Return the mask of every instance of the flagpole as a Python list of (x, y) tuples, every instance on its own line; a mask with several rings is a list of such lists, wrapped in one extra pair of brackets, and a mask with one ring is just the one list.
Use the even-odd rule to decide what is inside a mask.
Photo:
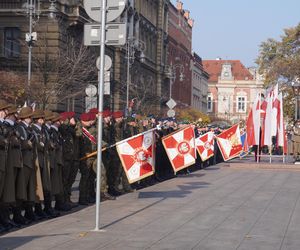
[(259, 163), (260, 153), (259, 154), (259, 149), (261, 141), (260, 135), (261, 133), (260, 134), (261, 128), (261, 93), (259, 93), (259, 101), (258, 99), (259, 103), (259, 125), (258, 138), (257, 153), (257, 160), (256, 158), (257, 163)]

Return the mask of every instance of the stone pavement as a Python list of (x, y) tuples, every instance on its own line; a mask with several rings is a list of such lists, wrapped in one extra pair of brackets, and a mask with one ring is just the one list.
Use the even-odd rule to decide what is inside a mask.
[(91, 249), (111, 249), (115, 250), (138, 249), (199, 249), (203, 250), (210, 249), (243, 249), (247, 250), (260, 249), (300, 249), (300, 172), (291, 170), (235, 169), (217, 166), (195, 172), (187, 176), (181, 176), (158, 184), (136, 192), (121, 196), (115, 201), (106, 201), (101, 204), (100, 213), (102, 232), (91, 232), (95, 225), (95, 205), (74, 213), (12, 232), (0, 237), (0, 249), (27, 249), (33, 250), (60, 249), (64, 250)]

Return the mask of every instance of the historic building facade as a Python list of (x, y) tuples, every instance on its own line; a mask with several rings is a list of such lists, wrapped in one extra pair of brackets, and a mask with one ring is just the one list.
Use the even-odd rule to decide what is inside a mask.
[(263, 78), (257, 73), (256, 69), (252, 68), (248, 69), (238, 60), (223, 60), (219, 59), (213, 60), (203, 60), (204, 69), (209, 75), (207, 102), (207, 111), (209, 115), (230, 121), (233, 123), (246, 118), (251, 106), (255, 99), (258, 93), (263, 93)]
[(196, 53), (193, 53), (192, 75), (192, 89), (191, 98), (192, 102), (191, 107), (195, 109), (204, 113), (207, 113), (207, 101), (208, 85), (208, 81), (209, 77), (208, 73), (204, 70), (201, 57)]
[[(134, 100), (136, 105), (141, 105), (147, 101), (147, 96), (155, 97), (158, 109), (164, 101), (163, 95), (167, 90), (165, 84), (165, 70), (167, 51), (167, 37), (169, 0), (129, 0), (126, 9), (118, 21), (127, 21), (128, 29), (128, 40), (130, 44), (135, 44), (128, 60), (127, 46), (116, 47), (106, 46), (106, 54), (112, 58), (113, 65), (110, 71), (110, 91), (105, 97), (104, 102), (105, 108), (116, 110), (124, 110), (126, 106), (126, 89), (129, 82), (129, 99)], [(34, 43), (32, 50), (32, 82), (47, 80), (47, 85), (55, 81), (54, 74), (36, 76), (41, 72), (50, 72), (46, 64), (43, 70), (35, 65), (43, 59), (54, 58), (64, 63), (68, 56), (57, 57), (61, 51), (66, 52), (71, 47), (68, 38), (70, 36), (80, 43), (83, 53), (85, 49), (82, 43), (84, 23), (91, 21), (85, 12), (81, 0), (54, 0), (56, 19), (48, 19), (49, 9), (52, 1), (44, 1), (34, 0), (33, 31), (37, 33), (37, 39)], [(25, 34), (29, 32), (28, 0), (0, 0), (0, 71), (13, 71), (22, 74), (27, 83), (28, 58), (28, 45), (25, 41)], [(82, 82), (82, 88), (74, 90), (73, 94), (56, 105), (54, 109), (61, 110), (66, 109), (81, 112), (86, 108), (85, 103), (86, 98), (85, 87), (89, 84), (97, 85), (97, 72), (95, 60), (99, 54), (99, 48), (91, 47), (86, 50), (93, 52), (93, 57), (90, 58), (91, 62), (82, 65), (90, 65), (89, 78)], [(147, 90), (147, 95), (142, 96), (143, 90)], [(74, 87), (77, 83), (78, 79), (74, 79)], [(128, 82), (128, 71), (131, 76)], [(128, 70), (128, 62), (130, 66)]]
[[(116, 109), (124, 109), (126, 105), (126, 88), (129, 83), (129, 99), (134, 101), (133, 109), (146, 111), (147, 107), (158, 110), (165, 100), (164, 95), (165, 90), (164, 81), (164, 70), (166, 62), (167, 46), (167, 26), (168, 18), (169, 0), (129, 0), (130, 5), (127, 11), (128, 25), (128, 42), (132, 44), (130, 53), (128, 53), (129, 45), (120, 48), (116, 48), (114, 54), (114, 74), (112, 106)], [(155, 108), (151, 103), (156, 102)]]
[(178, 0), (175, 7), (171, 2), (169, 5), (168, 37), (168, 64), (173, 71), (173, 79), (171, 79), (173, 83), (171, 87), (171, 96), (177, 103), (179, 107), (187, 107), (192, 105), (192, 100), (191, 96), (192, 90), (192, 69), (193, 65), (192, 46), (192, 35), (193, 21), (190, 17), (190, 13), (188, 10), (184, 10), (182, 2)]
[[(80, 88), (82, 93), (78, 93), (78, 89), (74, 90), (74, 94), (64, 98), (58, 97), (54, 104), (50, 102), (56, 94), (55, 89), (51, 89), (49, 86), (58, 79), (57, 69), (60, 64), (65, 65), (68, 58), (67, 53), (71, 56), (71, 45), (73, 45), (75, 51), (75, 43), (80, 45), (83, 37), (83, 25), (87, 20), (87, 16), (79, 0), (58, 0), (53, 2), (54, 12), (50, 11), (51, 1), (34, 1), (32, 6), (29, 5), (31, 1), (23, 0), (0, 0), (0, 71), (5, 72), (13, 72), (21, 78), (24, 83), (25, 92), (29, 92), (38, 86), (32, 84), (40, 83), (40, 88), (46, 90), (41, 94), (45, 94), (39, 102), (51, 103), (51, 107), (56, 110), (66, 109), (81, 112), (84, 110), (84, 87)], [(27, 42), (24, 38), (28, 34), (32, 26), (33, 38), (27, 37)], [(29, 47), (32, 46), (31, 55), (31, 64), (29, 61)], [(31, 67), (30, 81), (28, 78), (29, 63)], [(30, 26), (30, 8), (32, 11), (32, 21)], [(77, 79), (73, 79), (75, 85)], [(70, 66), (75, 62), (70, 62)], [(89, 79), (80, 79), (84, 81)]]

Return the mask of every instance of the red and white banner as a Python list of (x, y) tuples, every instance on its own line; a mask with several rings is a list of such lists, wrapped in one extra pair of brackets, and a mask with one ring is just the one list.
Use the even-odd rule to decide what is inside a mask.
[(278, 110), (277, 117), (278, 126), (277, 135), (277, 146), (279, 146), (283, 147), (283, 153), (286, 154), (287, 152), (287, 140), (284, 123), (283, 114), (283, 97), (281, 92), (278, 96), (278, 103), (279, 101), (277, 112)]
[(175, 173), (180, 170), (189, 166), (195, 163), (196, 156), (195, 143), (195, 138), (194, 129), (190, 126), (189, 126), (182, 129), (164, 137), (162, 140), (165, 149), (172, 166)]
[(250, 111), (246, 122), (247, 140), (247, 145), (251, 146), (254, 145), (259, 145), (260, 129), (260, 113), (261, 115), (260, 102), (261, 96), (262, 95), (258, 94), (254, 103)]
[(129, 183), (133, 183), (144, 178), (154, 174), (155, 164), (155, 142), (154, 129), (153, 129), (137, 135), (122, 141), (118, 143), (116, 147), (125, 172), (128, 179)]
[(204, 161), (210, 158), (214, 155), (214, 134), (213, 132), (209, 132), (195, 139), (196, 147), (197, 150), (200, 156), (202, 161)]
[(242, 145), (240, 131), (238, 123), (230, 128), (224, 131), (215, 138), (217, 138), (217, 142), (224, 160), (225, 161), (229, 160), (239, 155), (243, 148), (242, 149)]

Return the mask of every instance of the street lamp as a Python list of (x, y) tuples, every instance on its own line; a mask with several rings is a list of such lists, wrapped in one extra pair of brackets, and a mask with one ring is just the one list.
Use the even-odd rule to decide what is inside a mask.
[(170, 79), (169, 92), (169, 99), (173, 98), (172, 97), (172, 88), (173, 82), (176, 80), (176, 76), (177, 70), (175, 69), (179, 68), (179, 80), (181, 83), (184, 79), (184, 73), (183, 75), (184, 70), (184, 66), (181, 64), (174, 64), (173, 66), (172, 61), (170, 65), (166, 65), (166, 76)]
[[(26, 37), (25, 41), (27, 42), (28, 48), (28, 77), (27, 81), (26, 96), (28, 102), (29, 100), (29, 90), (31, 83), (31, 74), (32, 50), (34, 43), (37, 39), (37, 33), (33, 31), (33, 27), (39, 18), (40, 12), (40, 8), (39, 10), (40, 4), (40, 0), (27, 0), (27, 12), (29, 16), (29, 33), (26, 34)], [(55, 2), (57, 1), (55, 0), (49, 0), (50, 5), (47, 11), (45, 12), (48, 12), (48, 17), (52, 19), (56, 18), (56, 11), (57, 11)], [(33, 17), (36, 17), (37, 20), (33, 20)]]
[(146, 57), (144, 53), (144, 52), (146, 49), (146, 45), (143, 41), (139, 40), (134, 37), (131, 37), (127, 39), (126, 46), (126, 57), (125, 57), (127, 60), (127, 75), (126, 94), (126, 116), (128, 116), (129, 112), (129, 91), (131, 80), (130, 69), (134, 63), (137, 50), (139, 52), (140, 52), (139, 58), (141, 63), (145, 63)]
[(291, 86), (292, 86), (295, 97), (295, 121), (297, 121), (299, 117), (298, 112), (299, 114), (299, 109), (298, 105), (300, 90), (300, 80), (299, 78), (295, 78), (295, 80), (291, 82)]

